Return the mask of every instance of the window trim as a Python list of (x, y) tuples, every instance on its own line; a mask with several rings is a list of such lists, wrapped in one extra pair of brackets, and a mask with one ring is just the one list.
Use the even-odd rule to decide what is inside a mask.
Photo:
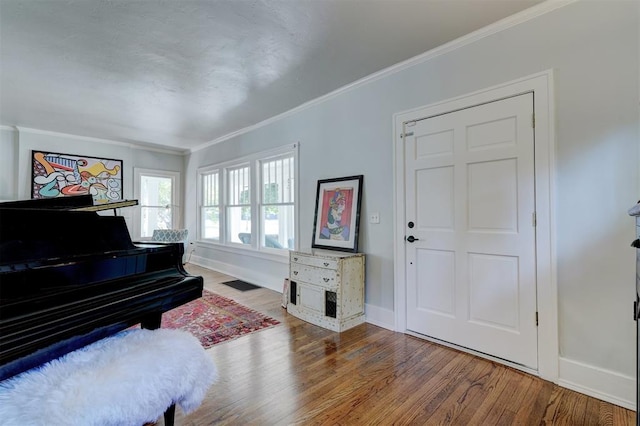
[(165, 170), (138, 168), (134, 168), (134, 199), (138, 200), (139, 204), (135, 207), (135, 211), (133, 219), (133, 227), (134, 239), (142, 241), (150, 239), (152, 237), (141, 237), (141, 218), (140, 216), (142, 207), (158, 207), (156, 206), (145, 206), (140, 203), (141, 194), (140, 190), (141, 180), (142, 176), (146, 176), (168, 178), (172, 179), (172, 185), (171, 206), (173, 210), (172, 219), (172, 228), (176, 229), (180, 227), (180, 221), (182, 214), (180, 202), (181, 199), (180, 172)]
[[(271, 259), (278, 259), (289, 255), (289, 251), (297, 249), (299, 243), (299, 142), (275, 148), (240, 157), (230, 160), (200, 167), (196, 171), (196, 177), (197, 203), (196, 207), (197, 217), (197, 242), (202, 245), (221, 249), (229, 252), (245, 253), (249, 252), (254, 256), (263, 257)], [(252, 221), (251, 225), (252, 235), (258, 235), (262, 230), (262, 225), (259, 217), (261, 201), (260, 185), (262, 181), (261, 170), (261, 162), (288, 153), (292, 154), (294, 161), (294, 177), (295, 181), (294, 196), (294, 233), (295, 237), (294, 248), (288, 249), (276, 249), (268, 247), (260, 247), (260, 238), (253, 238), (250, 244), (241, 244), (229, 241), (226, 213), (228, 196), (227, 191), (227, 170), (248, 165), (250, 177)], [(203, 196), (203, 176), (216, 171), (219, 173), (219, 179), (220, 221), (221, 227), (219, 240), (203, 238), (202, 218)]]
[[(271, 252), (280, 253), (282, 249), (272, 248), (273, 247), (262, 246), (262, 242), (266, 237), (265, 228), (263, 227), (264, 219), (262, 215), (262, 209), (266, 206), (292, 206), (294, 210), (294, 246), (297, 247), (296, 240), (297, 242), (299, 234), (297, 228), (298, 218), (297, 214), (298, 210), (297, 206), (298, 196), (297, 190), (299, 183), (297, 173), (297, 149), (294, 153), (287, 151), (273, 154), (256, 160), (256, 173), (260, 176), (255, 181), (255, 201), (256, 213), (260, 226), (256, 232), (257, 237), (255, 243), (259, 250), (267, 252)], [(293, 156), (294, 164), (293, 178), (295, 184), (293, 196), (293, 202), (268, 203), (264, 203), (264, 193), (263, 166), (265, 162), (272, 162), (279, 159), (289, 158)]]

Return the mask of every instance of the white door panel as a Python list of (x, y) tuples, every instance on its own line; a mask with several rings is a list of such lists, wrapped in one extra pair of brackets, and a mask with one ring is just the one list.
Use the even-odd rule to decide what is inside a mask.
[(535, 272), (535, 230), (532, 223), (532, 215), (535, 210), (534, 165), (534, 146), (532, 122), (533, 95), (529, 93), (426, 119), (418, 119), (410, 129), (414, 134), (405, 138), (405, 208), (407, 223), (406, 234), (417, 238), (413, 243), (406, 242), (407, 310), (407, 328), (413, 331), (537, 369), (536, 289)]

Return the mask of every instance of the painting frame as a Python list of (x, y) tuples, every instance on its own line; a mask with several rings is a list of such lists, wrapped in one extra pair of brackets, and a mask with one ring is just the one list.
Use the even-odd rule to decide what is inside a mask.
[(104, 204), (123, 200), (123, 160), (85, 155), (61, 153), (42, 150), (31, 150), (31, 199), (40, 199), (75, 196), (88, 194), (92, 196), (94, 205)]
[(363, 174), (345, 177), (318, 180), (317, 184), (315, 212), (314, 217), (312, 241), (312, 248), (324, 249), (357, 253), (361, 207), (363, 179)]

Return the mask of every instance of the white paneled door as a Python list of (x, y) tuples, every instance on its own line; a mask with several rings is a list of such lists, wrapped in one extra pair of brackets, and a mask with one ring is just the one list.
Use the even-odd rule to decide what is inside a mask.
[(537, 370), (536, 282), (533, 93), (527, 93), (429, 118), (416, 117), (415, 121), (405, 125), (405, 199), (406, 225), (407, 329)]

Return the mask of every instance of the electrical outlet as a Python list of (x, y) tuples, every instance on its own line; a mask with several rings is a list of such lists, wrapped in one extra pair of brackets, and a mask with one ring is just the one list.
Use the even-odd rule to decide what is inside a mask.
[(380, 213), (377, 212), (369, 214), (369, 222), (375, 224), (376, 224), (380, 223), (380, 219), (379, 214)]

